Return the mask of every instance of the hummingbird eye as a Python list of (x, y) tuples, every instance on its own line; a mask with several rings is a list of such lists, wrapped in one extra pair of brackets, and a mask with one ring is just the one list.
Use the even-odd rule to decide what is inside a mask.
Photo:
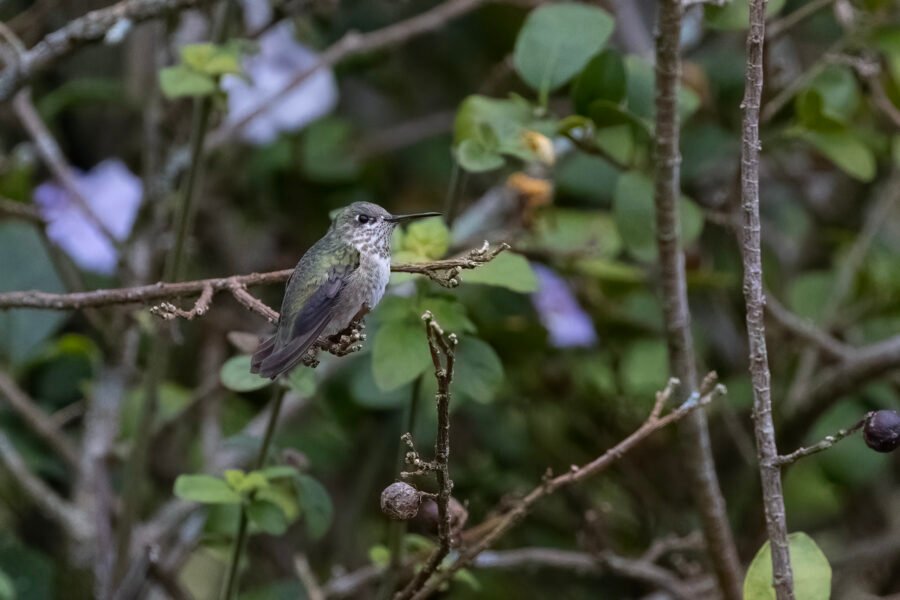
[(357, 221), (361, 224), (365, 224), (371, 221), (373, 219), (367, 215), (363, 214), (359, 214), (358, 216), (357, 214)]

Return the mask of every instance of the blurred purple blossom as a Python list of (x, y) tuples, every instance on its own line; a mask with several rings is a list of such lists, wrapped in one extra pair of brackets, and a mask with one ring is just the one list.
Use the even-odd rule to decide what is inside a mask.
[(320, 59), (315, 52), (296, 41), (292, 24), (285, 20), (259, 38), (259, 52), (244, 59), (245, 78), (230, 75), (223, 78), (222, 87), (228, 94), (228, 110), (225, 120), (226, 126), (235, 125), (261, 108), (266, 108), (241, 129), (239, 136), (249, 143), (260, 145), (271, 143), (282, 132), (290, 132), (298, 130), (332, 111), (338, 102), (338, 89), (332, 69), (321, 68), (313, 73), (281, 99), (270, 104), (270, 100), (300, 74), (315, 66)]
[[(48, 237), (68, 254), (80, 268), (93, 272), (108, 275), (115, 271), (118, 260), (116, 248), (112, 244), (74, 201), (66, 190), (55, 182), (48, 181), (39, 185), (34, 191), (34, 200), (41, 214), (48, 224), (46, 229)], [(119, 159), (110, 159), (100, 163), (87, 173), (75, 172), (74, 176), (82, 196), (96, 216), (116, 239), (123, 240), (130, 234), (142, 199), (142, 182)]]
[(581, 347), (591, 347), (597, 343), (597, 335), (591, 318), (579, 304), (567, 282), (553, 271), (543, 265), (532, 264), (538, 278), (539, 290), (531, 295), (532, 302), (539, 316), (541, 322), (548, 331), (551, 345), (558, 348)]

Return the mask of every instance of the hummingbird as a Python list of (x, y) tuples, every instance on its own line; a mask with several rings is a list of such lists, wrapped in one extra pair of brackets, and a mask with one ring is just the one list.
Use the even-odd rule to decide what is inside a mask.
[(251, 372), (273, 379), (295, 367), (318, 338), (332, 336), (342, 331), (375, 307), (383, 296), (390, 277), (391, 243), (392, 232), (399, 223), (415, 219), (441, 215), (435, 212), (393, 215), (380, 206), (367, 202), (355, 202), (339, 211), (326, 234), (303, 255), (288, 281), (275, 334), (260, 345), (251, 359)]

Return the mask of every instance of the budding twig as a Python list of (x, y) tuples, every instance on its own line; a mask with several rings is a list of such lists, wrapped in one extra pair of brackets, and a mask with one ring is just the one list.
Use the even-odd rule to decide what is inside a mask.
[(775, 459), (775, 464), (779, 466), (785, 466), (793, 463), (800, 459), (825, 450), (830, 448), (843, 439), (851, 435), (862, 428), (871, 414), (870, 412), (860, 420), (852, 426), (846, 429), (840, 429), (835, 434), (827, 436), (817, 443), (807, 447), (802, 447), (787, 455), (780, 455)]

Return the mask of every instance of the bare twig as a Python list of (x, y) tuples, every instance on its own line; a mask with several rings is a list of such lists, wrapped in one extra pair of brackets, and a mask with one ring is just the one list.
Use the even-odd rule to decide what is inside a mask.
[(820, 350), (833, 358), (842, 359), (847, 357), (853, 350), (850, 346), (830, 335), (810, 322), (792, 312), (786, 307), (771, 293), (766, 293), (766, 312), (779, 326), (798, 337), (814, 345)]
[(587, 464), (580, 466), (573, 465), (567, 473), (554, 477), (549, 472), (539, 484), (512, 508), (501, 512), (486, 526), (476, 526), (480, 533), (469, 546), (461, 550), (457, 558), (448, 566), (433, 576), (413, 599), (420, 600), (428, 597), (459, 570), (469, 565), (482, 552), (491, 546), (526, 516), (538, 501), (562, 488), (584, 481), (604, 471), (655, 432), (684, 418), (692, 412), (706, 405), (725, 391), (723, 386), (714, 384), (715, 379), (712, 373), (706, 380), (708, 386), (702, 387), (701, 392), (694, 395), (686, 402), (665, 416), (661, 416), (662, 408), (673, 396), (678, 381), (672, 378), (665, 389), (657, 393), (655, 405), (649, 416), (639, 428), (615, 446)]
[[(431, 312), (426, 312), (423, 316), (428, 343), (437, 382), (436, 398), (438, 422), (435, 446), (435, 460), (430, 464), (419, 460), (414, 448), (408, 457), (416, 468), (416, 474), (434, 471), (438, 486), (436, 501), (438, 512), (438, 536), (439, 544), (405, 588), (394, 597), (398, 600), (405, 600), (416, 596), (449, 553), (452, 540), (451, 518), (449, 507), (453, 484), (449, 474), (450, 430), (449, 406), (451, 397), (450, 386), (453, 380), (455, 359), (455, 349), (458, 341), (455, 334), (445, 334)], [(411, 438), (407, 432), (406, 437), (408, 443), (412, 446)]]
[(326, 596), (318, 582), (306, 557), (303, 553), (295, 556), (294, 563), (295, 570), (306, 591), (306, 595), (309, 600), (324, 600)]
[[(679, 402), (693, 393), (697, 385), (697, 371), (690, 324), (691, 318), (687, 295), (687, 286), (679, 217), (680, 177), (679, 125), (677, 103), (681, 66), (679, 45), (683, 8), (681, 0), (664, 0), (659, 3), (656, 49), (655, 203), (656, 235), (661, 275), (661, 297), (671, 373), (683, 383), (676, 395)], [(692, 481), (692, 487), (706, 538), (710, 560), (714, 567), (723, 596), (729, 600), (741, 600), (742, 569), (733, 538), (713, 459), (706, 416), (703, 411), (697, 411), (688, 417), (680, 430), (685, 452), (683, 464)]]
[(8, 217), (15, 218), (30, 222), (39, 225), (44, 225), (44, 220), (36, 208), (30, 205), (19, 202), (6, 198), (0, 197), (0, 217)]
[(789, 465), (804, 457), (826, 450), (830, 448), (843, 439), (856, 432), (864, 426), (868, 418), (873, 413), (869, 413), (854, 425), (846, 429), (838, 430), (835, 434), (827, 436), (817, 443), (807, 447), (802, 447), (787, 455), (781, 455), (777, 457), (776, 462), (779, 466)]
[(49, 517), (56, 521), (63, 529), (72, 541), (76, 543), (86, 543), (93, 534), (93, 529), (89, 518), (79, 509), (62, 498), (31, 471), (6, 435), (0, 432), (0, 461), (5, 469), (9, 471), (32, 502), (36, 505)]
[(763, 85), (763, 49), (765, 37), (765, 0), (750, 0), (750, 20), (747, 41), (747, 63), (745, 93), (742, 104), (743, 112), (742, 154), (741, 169), (743, 282), (750, 356), (750, 371), (754, 394), (753, 415), (768, 537), (770, 541), (773, 567), (773, 583), (778, 600), (793, 600), (793, 579), (788, 544), (786, 518), (773, 419), (769, 369), (765, 334), (763, 281), (759, 208), (759, 163), (760, 141), (759, 135), (760, 107)]
[(200, 295), (191, 309), (187, 311), (180, 309), (173, 304), (168, 302), (164, 302), (149, 309), (151, 313), (165, 320), (170, 320), (180, 318), (191, 320), (198, 316), (204, 315), (209, 309), (214, 293), (212, 286), (204, 286)]
[(122, 22), (138, 23), (147, 20), (160, 17), (171, 12), (185, 9), (201, 4), (202, 0), (124, 0), (114, 5), (90, 12), (46, 36), (32, 48), (23, 53), (16, 64), (8, 64), (0, 75), (0, 102), (7, 100), (33, 76), (84, 45), (102, 40), (113, 27)]
[(36, 145), (38, 152), (48, 168), (57, 180), (65, 189), (71, 200), (85, 217), (114, 248), (121, 248), (121, 243), (93, 210), (82, 193), (73, 171), (66, 159), (59, 145), (33, 105), (29, 89), (24, 89), (16, 94), (13, 101), (14, 110)]
[[(152, 302), (197, 295), (209, 286), (216, 293), (225, 290), (231, 291), (233, 285), (248, 286), (286, 282), (294, 269), (286, 269), (278, 271), (190, 281), (168, 283), (160, 282), (149, 285), (127, 288), (99, 290), (67, 294), (56, 294), (37, 291), (8, 292), (0, 294), (0, 309), (15, 308), (35, 308), (57, 310)], [(423, 263), (404, 263), (392, 265), (391, 271), (423, 275), (445, 286), (453, 287), (459, 283), (458, 276), (461, 270), (473, 269), (492, 260), (500, 253), (509, 248), (505, 243), (490, 248), (486, 245), (458, 257)]]
[(4, 372), (0, 372), (0, 395), (4, 396), (9, 404), (23, 420), (29, 428), (43, 440), (72, 468), (77, 469), (79, 465), (79, 454), (73, 445), (54, 423), (51, 415), (47, 413), (18, 386), (11, 376)]
[(277, 323), (279, 318), (279, 314), (249, 293), (245, 285), (233, 281), (229, 288), (236, 300), (249, 310), (262, 316), (271, 323)]

